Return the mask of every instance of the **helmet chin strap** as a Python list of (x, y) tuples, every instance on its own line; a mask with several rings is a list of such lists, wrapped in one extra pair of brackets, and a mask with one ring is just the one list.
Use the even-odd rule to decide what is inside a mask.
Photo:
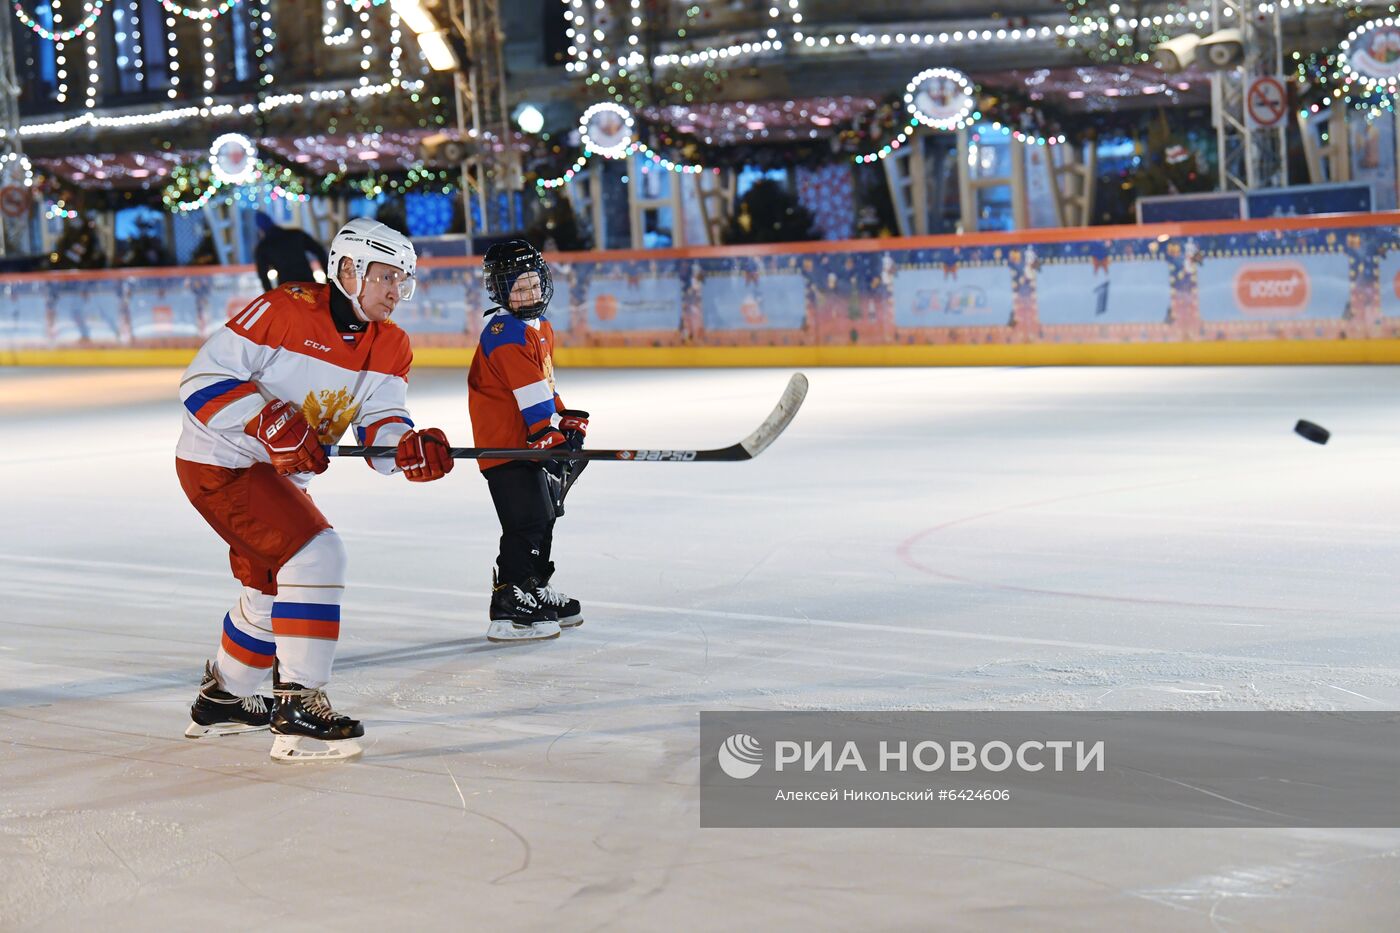
[[(354, 312), (357, 318), (363, 322), (370, 323), (371, 321), (364, 311), (359, 300), (358, 294), (352, 295), (346, 291), (337, 275), (333, 280), (336, 286), (349, 301)], [(357, 287), (356, 289), (357, 293), (363, 291), (363, 280), (361, 276), (356, 276)]]

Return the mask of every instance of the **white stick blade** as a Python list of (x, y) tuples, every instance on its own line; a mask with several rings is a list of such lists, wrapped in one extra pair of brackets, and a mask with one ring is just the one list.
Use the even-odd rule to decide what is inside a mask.
[(803, 373), (794, 373), (777, 405), (764, 422), (739, 444), (751, 457), (755, 457), (770, 445), (786, 428), (792, 420), (805, 399), (808, 389), (808, 379)]

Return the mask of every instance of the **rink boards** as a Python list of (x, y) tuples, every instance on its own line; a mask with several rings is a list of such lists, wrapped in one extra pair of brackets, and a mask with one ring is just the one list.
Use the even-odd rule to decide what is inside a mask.
[[(1400, 362), (1400, 241), (1389, 213), (1188, 224), (1059, 229), (1016, 233), (692, 249), (558, 254), (550, 257), (557, 291), (549, 315), (560, 343), (559, 363), (577, 366), (894, 365), (977, 365)], [(184, 363), (201, 341), (261, 292), (251, 267), (36, 273), (0, 276), (0, 364), (149, 365)], [(464, 365), (469, 361), (487, 305), (477, 259), (426, 259), (419, 265), (419, 293), (393, 317), (412, 337), (420, 365)]]

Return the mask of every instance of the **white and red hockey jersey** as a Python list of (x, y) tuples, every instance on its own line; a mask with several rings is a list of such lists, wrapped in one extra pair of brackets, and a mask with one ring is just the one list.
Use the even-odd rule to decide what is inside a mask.
[[(262, 444), (244, 433), (244, 426), (271, 399), (281, 399), (299, 407), (324, 444), (336, 444), (349, 426), (361, 445), (394, 446), (412, 426), (405, 400), (412, 353), (408, 336), (392, 322), (369, 323), (361, 333), (348, 340), (336, 328), (329, 308), (331, 285), (291, 283), (264, 294), (230, 319), (227, 325), (208, 339), (182, 377), (179, 392), (185, 410), (177, 458), (229, 468), (241, 468), (269, 460)], [(393, 456), (371, 462), (380, 473), (396, 472)]]

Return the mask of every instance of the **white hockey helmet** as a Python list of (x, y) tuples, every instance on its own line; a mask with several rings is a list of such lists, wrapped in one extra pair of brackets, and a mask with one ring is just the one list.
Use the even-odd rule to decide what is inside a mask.
[[(366, 271), (371, 262), (385, 263), (402, 270), (406, 277), (399, 285), (399, 297), (405, 301), (411, 298), (415, 290), (416, 252), (410, 240), (404, 235), (382, 223), (369, 218), (359, 217), (350, 220), (337, 232), (328, 250), (329, 275), (332, 281), (349, 298), (356, 313), (362, 320), (368, 320), (359, 304), (359, 296)], [(355, 294), (348, 293), (339, 281), (339, 271), (343, 257), (352, 260), (355, 279)]]

